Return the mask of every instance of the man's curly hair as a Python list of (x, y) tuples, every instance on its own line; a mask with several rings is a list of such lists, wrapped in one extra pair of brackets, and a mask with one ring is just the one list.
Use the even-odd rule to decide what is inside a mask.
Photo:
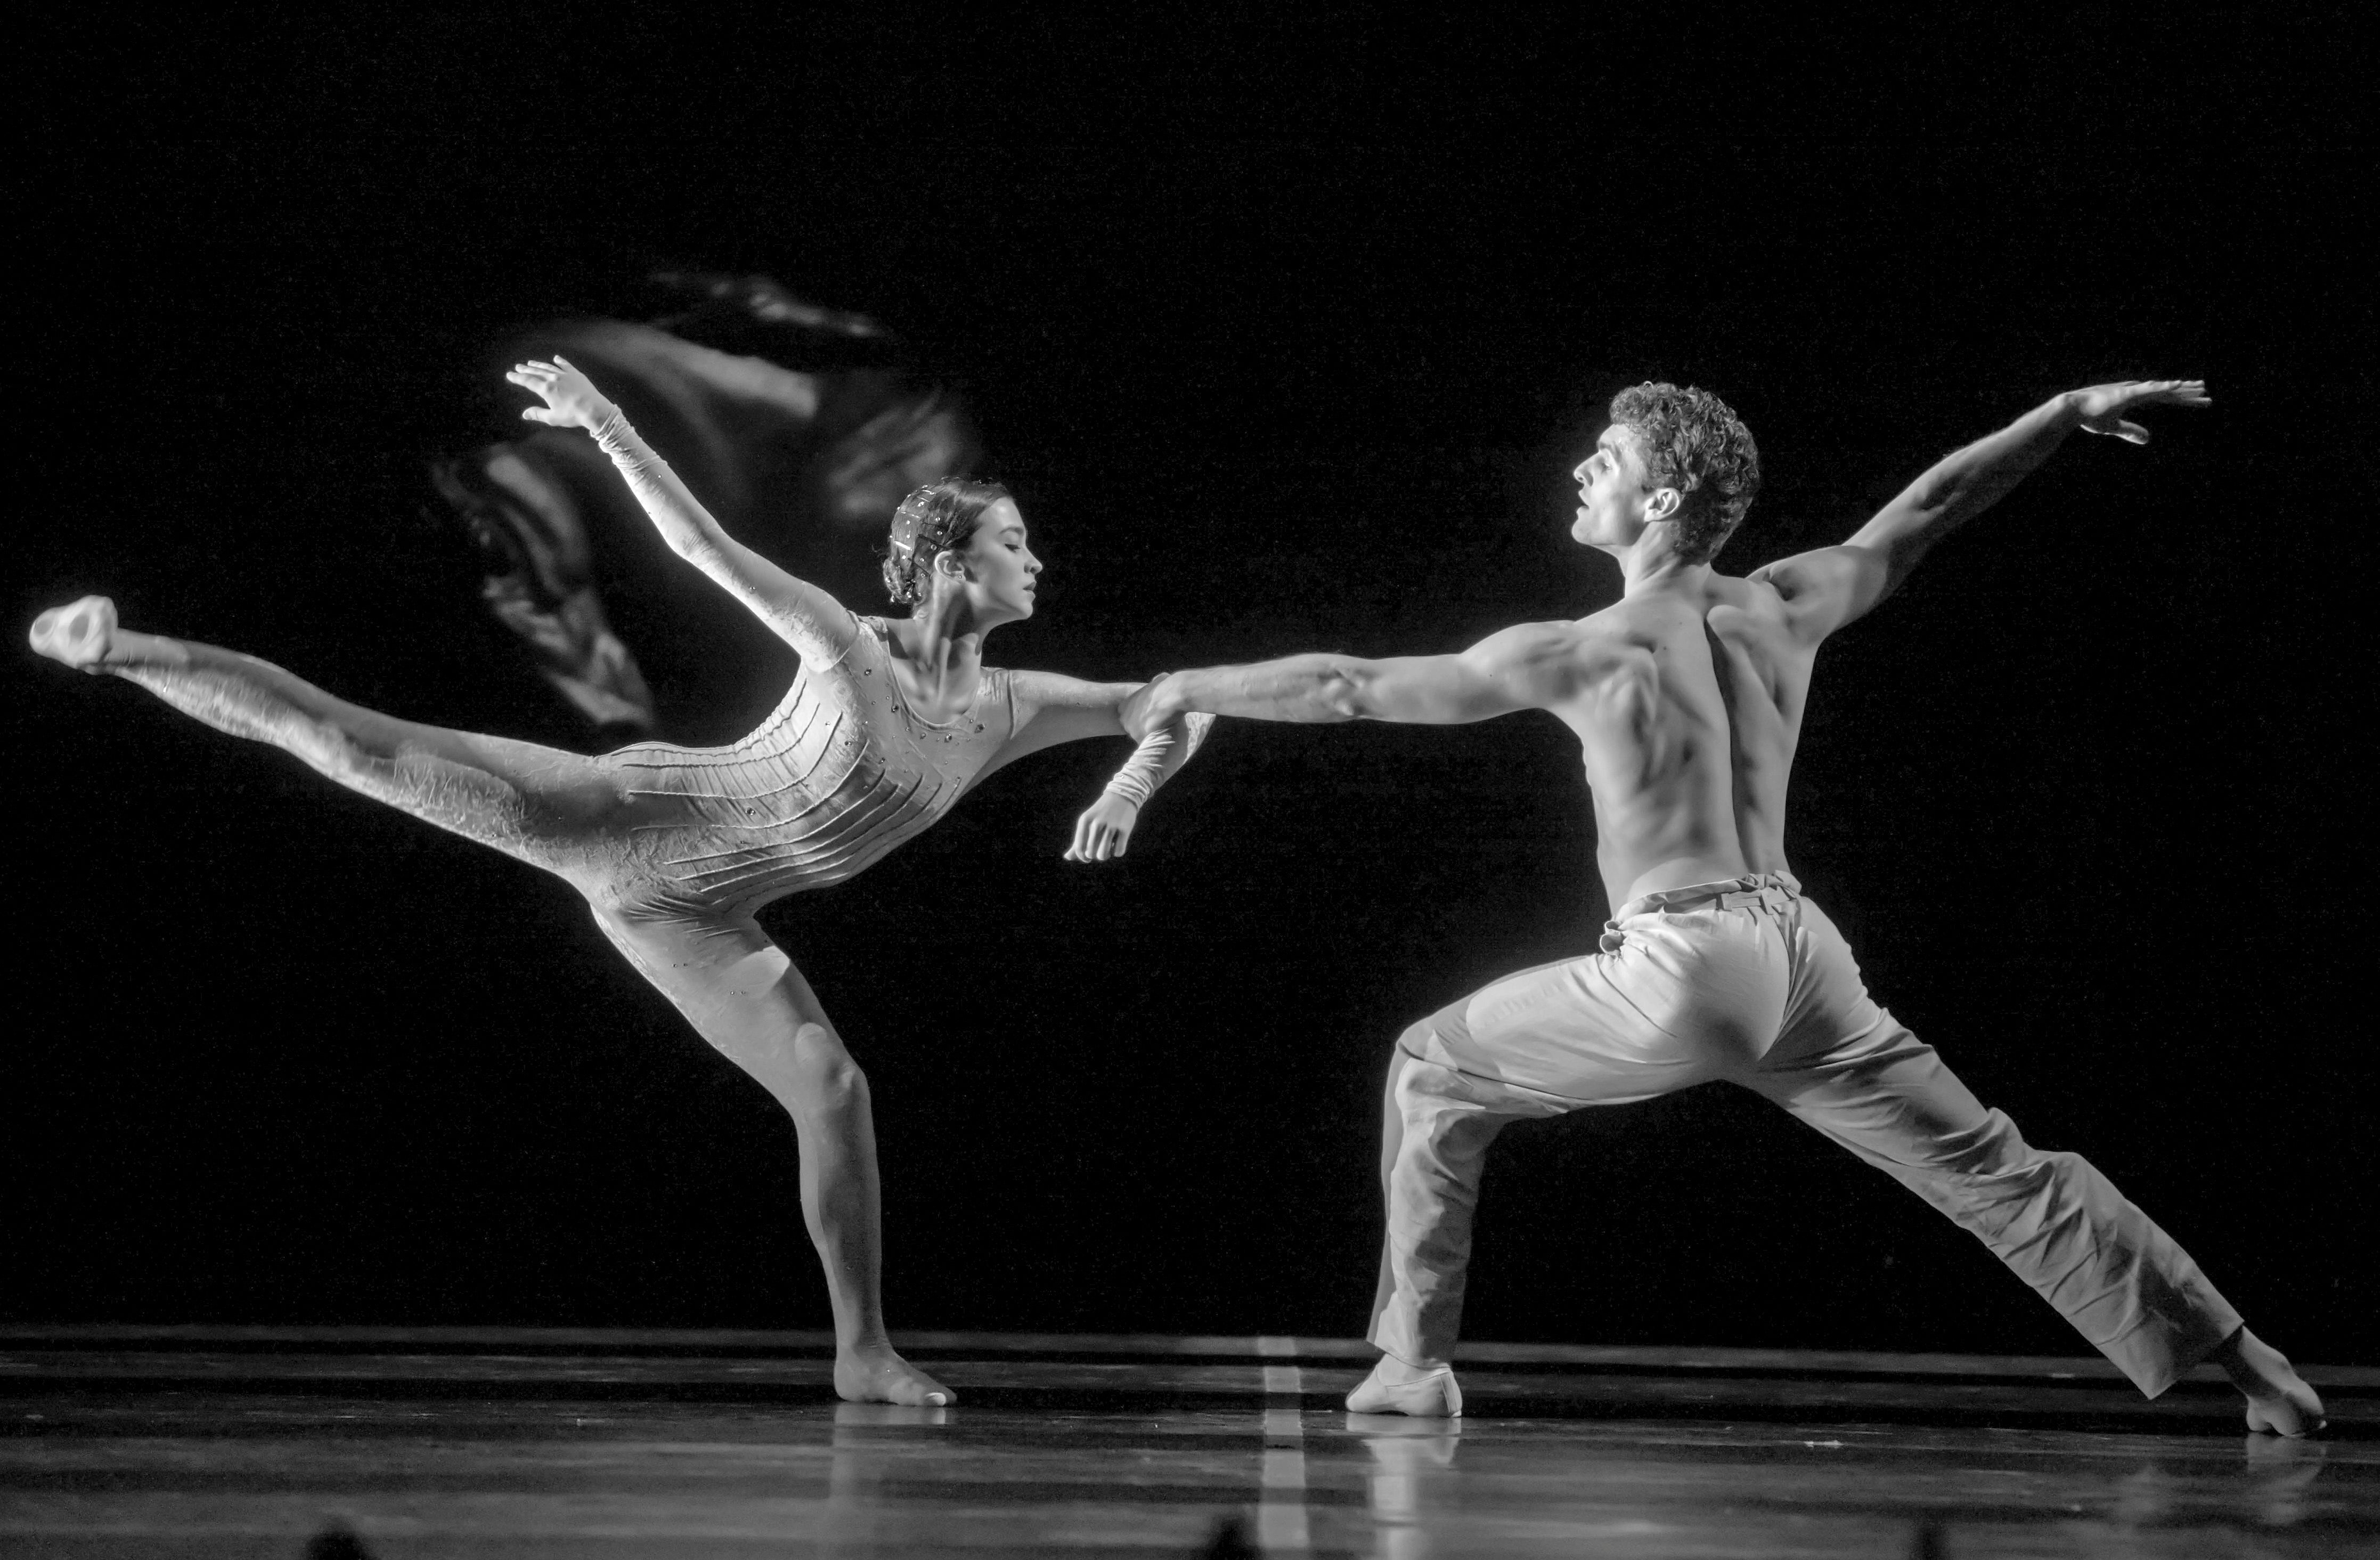
[(1699, 389), (1650, 381), (1620, 392), (1609, 404), (1609, 421), (1631, 430), (1642, 443), (1649, 478), (1655, 484), (1675, 488), (1682, 500), (1676, 515), (1682, 555), (1694, 564), (1710, 561), (1740, 523), (1756, 496), (1760, 481), (1759, 457), (1750, 431), (1720, 397)]

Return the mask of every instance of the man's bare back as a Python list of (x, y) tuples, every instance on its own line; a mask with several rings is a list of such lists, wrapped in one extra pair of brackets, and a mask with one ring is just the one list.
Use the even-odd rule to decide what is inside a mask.
[(1717, 396), (1658, 384), (1621, 394), (1594, 454), (1581, 464), (1572, 538), (1615, 557), (1626, 581), (1620, 602), (1582, 620), (1514, 626), (1456, 654), (1371, 660), (1325, 654), (1176, 674), (1147, 687), (1123, 712), (1136, 733), (1191, 711), (1274, 720), (1460, 724), (1533, 708), (1552, 712), (1580, 738), (1612, 918), (1595, 954), (1509, 976), (1416, 1023), (1399, 1041), (1384, 1101), (1382, 1176), (1389, 1222), (1371, 1336), (1385, 1355), (1348, 1404), (1355, 1410), (1457, 1415), (1463, 1403), (1450, 1364), (1462, 1306), (1471, 1217), (1487, 1146), (1507, 1122), (1725, 1080), (1758, 1091), (1924, 1197), (1983, 1241), (2153, 1396), (2200, 1359), (2219, 1362), (2247, 1396), (2249, 1426), (2298, 1434), (2320, 1422), (2320, 1402), (2278, 1354), (2256, 1339), (2181, 1249), (2081, 1156), (2038, 1152), (1867, 995), (1847, 945), (1788, 871), (1783, 844), (1788, 786), (1817, 647), (1886, 598), (1931, 545), (2000, 497), (2078, 427), (2144, 443), (2125, 411), (2145, 404), (2205, 404), (2196, 382), (2156, 382), (2073, 391), (1937, 464), (1844, 544), (1788, 557), (1738, 579), (1708, 564), (1757, 491), (1757, 457), (1747, 432)]
[(1785, 790), (1815, 654), (1794, 640), (1786, 605), (1773, 586), (1706, 571), (1644, 590), (1576, 622), (1526, 627), (1514, 631), (1559, 646), (1576, 669), (1576, 689), (1546, 706), (1579, 737), (1597, 829), (1598, 869), (1614, 907), (1657, 891), (1785, 868), (1782, 840)]

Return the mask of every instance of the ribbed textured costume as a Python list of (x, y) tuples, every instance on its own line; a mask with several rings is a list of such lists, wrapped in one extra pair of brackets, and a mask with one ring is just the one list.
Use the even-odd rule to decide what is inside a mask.
[(632, 746), (609, 755), (637, 822), (625, 834), (627, 871), (613, 891), (624, 903), (649, 899), (655, 908), (742, 911), (791, 893), (825, 886), (852, 877), (942, 817), (1014, 732), (1017, 722), (1013, 676), (987, 666), (968, 709), (939, 725), (911, 713), (894, 682), (881, 619), (861, 618), (860, 631), (837, 661), (804, 664), (774, 713), (747, 737), (723, 749), (686, 749), (655, 742)]

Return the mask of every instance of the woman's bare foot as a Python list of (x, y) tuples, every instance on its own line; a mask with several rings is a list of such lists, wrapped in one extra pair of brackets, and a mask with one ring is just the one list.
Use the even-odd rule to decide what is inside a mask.
[(838, 1396), (847, 1402), (882, 1403), (924, 1408), (944, 1407), (955, 1403), (955, 1394), (904, 1359), (886, 1343), (871, 1347), (839, 1348), (834, 1368), (834, 1383)]
[(1393, 1413), (1419, 1417), (1450, 1418), (1463, 1414), (1463, 1397), (1450, 1366), (1425, 1368), (1409, 1365), (1393, 1356), (1384, 1354), (1366, 1379), (1346, 1397), (1346, 1408), (1354, 1413)]
[(2296, 1437), (2322, 1429), (2326, 1422), (2320, 1398), (2280, 1353), (2242, 1327), (2209, 1356), (2247, 1397), (2246, 1424), (2251, 1431)]
[(118, 625), (115, 605), (107, 597), (93, 595), (39, 615), (28, 636), (32, 648), (40, 653), (86, 672), (97, 672), (113, 644)]

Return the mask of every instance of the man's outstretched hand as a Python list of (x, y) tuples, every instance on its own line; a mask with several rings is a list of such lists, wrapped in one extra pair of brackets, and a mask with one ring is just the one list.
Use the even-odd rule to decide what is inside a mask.
[(558, 427), (577, 427), (594, 433), (616, 409), (592, 384), (586, 375), (559, 356), (552, 361), (532, 360), (517, 365), (504, 376), (507, 381), (539, 395), (544, 405), (525, 408), (522, 419)]
[(2152, 437), (2148, 429), (2127, 419), (2126, 414), (2143, 407), (2164, 404), (2201, 407), (2212, 405), (2202, 380), (2170, 380), (2167, 381), (2124, 382), (2090, 387), (2072, 392), (2083, 431), (2114, 436), (2135, 445), (2144, 445)]

